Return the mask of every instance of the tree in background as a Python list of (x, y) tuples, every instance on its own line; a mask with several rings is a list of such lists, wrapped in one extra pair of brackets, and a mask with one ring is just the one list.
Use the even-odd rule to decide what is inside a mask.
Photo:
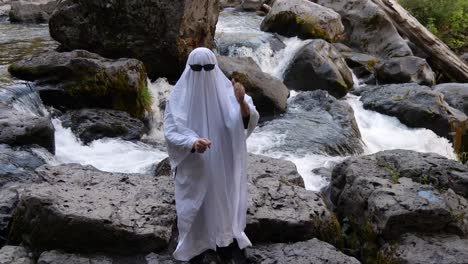
[(400, 4), (405, 8), (416, 18), (432, 32), (448, 45), (449, 47), (458, 52), (468, 52), (468, 0), (399, 0)]

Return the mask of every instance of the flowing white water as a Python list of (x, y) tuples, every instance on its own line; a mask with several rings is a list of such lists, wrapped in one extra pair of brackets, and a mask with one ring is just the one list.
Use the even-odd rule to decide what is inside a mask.
[[(141, 143), (136, 143), (115, 139), (103, 139), (92, 142), (89, 146), (83, 145), (73, 134), (69, 129), (64, 129), (59, 120), (54, 120), (54, 125), (56, 129), (56, 146), (57, 150), (56, 159), (61, 163), (75, 162), (83, 164), (90, 164), (102, 170), (118, 172), (146, 172), (158, 161), (166, 157), (166, 153), (151, 146)], [(229, 56), (250, 56), (257, 62), (263, 71), (282, 79), (284, 73), (297, 51), (308, 42), (296, 38), (286, 38), (282, 40), (286, 46), (284, 49), (274, 52), (267, 40), (273, 35), (258, 30), (262, 18), (252, 14), (236, 13), (231, 10), (222, 12), (217, 27), (216, 40), (223, 45)], [(431, 131), (424, 129), (411, 129), (403, 125), (395, 118), (382, 115), (372, 111), (365, 110), (357, 97), (350, 95), (344, 99), (353, 107), (365, 146), (365, 155), (388, 149), (406, 149), (424, 152), (434, 152), (445, 156), (454, 160), (455, 155), (452, 147), (448, 140), (439, 137)], [(303, 177), (308, 190), (318, 190), (327, 185), (327, 179), (320, 175), (313, 174), (314, 169), (323, 167), (328, 168), (348, 157), (332, 157), (325, 155), (306, 155), (300, 156), (295, 153), (284, 151), (271, 151), (273, 145), (281, 146), (286, 135), (265, 131), (254, 132), (247, 142), (249, 152), (289, 160), (296, 164), (299, 172)], [(162, 142), (160, 105), (167, 95), (171, 87), (165, 79), (160, 79), (148, 86), (153, 97), (153, 118), (151, 131), (144, 139), (155, 142)], [(291, 98), (299, 93), (291, 90)]]
[[(422, 152), (433, 152), (451, 159), (456, 159), (453, 148), (447, 139), (439, 137), (431, 131), (426, 129), (411, 129), (402, 124), (395, 118), (364, 109), (358, 97), (350, 95), (344, 98), (352, 107), (365, 144), (364, 149), (366, 154), (370, 154), (385, 150), (396, 149), (404, 149)], [(248, 140), (248, 150), (253, 153), (266, 155), (271, 157), (284, 159), (292, 161), (297, 167), (299, 172), (303, 177), (307, 189), (317, 191), (326, 186), (328, 182), (323, 176), (315, 174), (312, 170), (323, 167), (329, 168), (348, 157), (332, 157), (325, 155), (310, 155), (300, 156), (295, 153), (283, 151), (270, 151), (282, 145), (286, 136), (285, 134), (276, 134), (270, 131), (254, 132)], [(299, 49), (309, 42), (296, 38), (283, 38), (283, 42), (287, 47), (275, 53), (267, 42), (257, 46), (252, 46), (249, 42), (245, 47), (236, 43), (228, 48), (228, 56), (246, 56), (251, 57), (256, 61), (263, 71), (278, 78), (282, 79), (285, 71)], [(261, 39), (267, 39), (273, 35), (260, 31), (261, 18), (250, 15), (246, 16), (237, 14), (231, 11), (225, 11), (220, 18), (217, 29), (217, 38), (220, 39), (231, 33), (239, 35), (243, 32), (261, 37)], [(357, 77), (353, 76), (356, 87), (360, 85)], [(291, 90), (291, 98), (299, 93)]]
[(55, 163), (77, 163), (85, 165), (91, 165), (103, 171), (129, 173), (148, 173), (154, 165), (166, 157), (166, 153), (151, 146), (140, 142), (136, 143), (119, 139), (113, 139), (107, 138), (93, 141), (88, 145), (84, 145), (73, 133), (70, 128), (63, 128), (60, 120), (53, 118), (53, 122), (55, 129), (56, 150)]

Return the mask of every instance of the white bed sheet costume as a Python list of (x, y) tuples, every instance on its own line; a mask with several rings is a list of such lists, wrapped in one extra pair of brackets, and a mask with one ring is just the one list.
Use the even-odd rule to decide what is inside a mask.
[[(167, 103), (164, 118), (164, 131), (171, 166), (175, 172), (175, 194), (179, 233), (178, 244), (173, 256), (178, 260), (187, 261), (206, 250), (229, 246), (235, 238), (241, 250), (252, 244), (244, 232), (246, 224), (247, 198), (247, 180), (246, 161), (247, 155), (246, 140), (258, 123), (259, 115), (250, 96), (245, 95), (245, 99), (250, 109), (250, 117), (247, 130), (244, 126), (239, 103), (236, 98), (232, 83), (223, 73), (218, 66), (216, 57), (212, 51), (206, 48), (196, 48), (189, 56), (185, 70), (173, 89)], [(200, 138), (208, 138), (212, 143), (211, 148), (204, 153), (190, 152), (195, 141)], [(192, 71), (190, 64), (216, 64), (212, 71)]]

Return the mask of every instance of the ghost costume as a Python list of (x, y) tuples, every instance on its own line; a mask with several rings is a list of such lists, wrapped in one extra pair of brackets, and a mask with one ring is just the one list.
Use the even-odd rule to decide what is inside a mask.
[[(196, 48), (189, 56), (185, 70), (172, 91), (166, 106), (164, 118), (164, 133), (168, 148), (169, 159), (175, 178), (175, 195), (179, 234), (177, 247), (173, 254), (176, 260), (187, 261), (206, 250), (229, 246), (235, 239), (241, 249), (252, 245), (244, 231), (246, 224), (247, 199), (246, 148), (246, 138), (251, 134), (258, 122), (259, 115), (250, 96), (245, 95), (245, 99), (250, 109), (250, 118), (245, 129), (239, 103), (235, 96), (233, 86), (219, 68), (214, 53), (207, 48)], [(200, 138), (208, 138), (213, 144), (203, 153), (191, 152), (194, 142)], [(189, 64), (216, 64), (212, 71), (192, 71)]]

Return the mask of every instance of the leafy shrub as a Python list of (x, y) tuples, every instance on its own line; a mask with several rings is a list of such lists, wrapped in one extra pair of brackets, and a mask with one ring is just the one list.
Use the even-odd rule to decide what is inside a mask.
[(400, 0), (400, 4), (405, 8), (427, 28), (454, 50), (460, 52), (468, 52), (468, 0)]

